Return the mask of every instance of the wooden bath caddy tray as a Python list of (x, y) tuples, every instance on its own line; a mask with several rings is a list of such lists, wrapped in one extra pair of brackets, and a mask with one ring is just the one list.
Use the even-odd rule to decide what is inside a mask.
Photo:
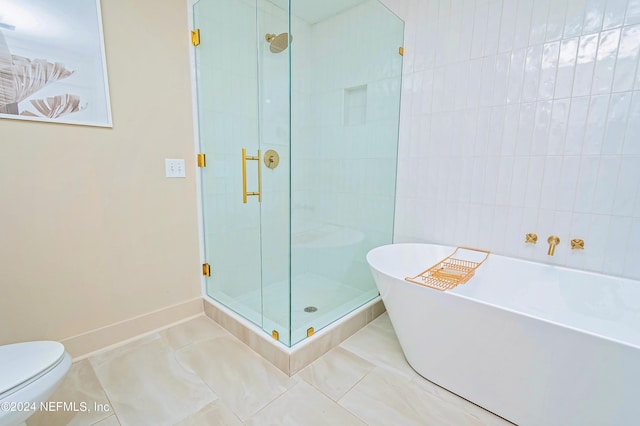
[[(442, 291), (446, 291), (455, 288), (457, 285), (466, 283), (474, 274), (476, 269), (487, 259), (490, 253), (489, 251), (466, 247), (457, 247), (453, 253), (421, 273), (414, 277), (408, 277), (404, 280), (417, 284), (425, 286)], [(468, 251), (485, 254), (482, 259), (469, 260), (461, 258), (464, 251)], [(479, 257), (476, 253), (475, 257)]]

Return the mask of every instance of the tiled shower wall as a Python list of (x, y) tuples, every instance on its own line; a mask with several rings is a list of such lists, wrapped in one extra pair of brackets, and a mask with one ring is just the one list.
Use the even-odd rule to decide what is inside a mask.
[[(420, 241), (485, 248), (500, 254), (640, 279), (640, 265), (637, 245), (640, 241), (640, 49), (640, 0), (383, 0), (406, 24), (395, 242)], [(554, 257), (547, 256), (547, 237), (555, 233), (561, 240)], [(574, 238), (585, 239), (585, 251), (571, 251), (569, 241)], [(536, 246), (523, 243), (527, 232), (536, 232), (540, 238)]]

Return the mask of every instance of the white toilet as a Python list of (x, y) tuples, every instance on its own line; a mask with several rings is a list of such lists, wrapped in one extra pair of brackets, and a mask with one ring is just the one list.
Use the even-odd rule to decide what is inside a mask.
[(11, 426), (20, 424), (36, 412), (32, 409), (40, 410), (40, 404), (46, 401), (68, 372), (71, 365), (71, 357), (65, 350), (63, 344), (52, 341), (34, 341), (0, 346), (0, 426)]

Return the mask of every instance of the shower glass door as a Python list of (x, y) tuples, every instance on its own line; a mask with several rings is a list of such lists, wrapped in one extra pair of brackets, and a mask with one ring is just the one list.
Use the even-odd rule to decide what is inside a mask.
[(209, 296), (279, 338), (285, 344), (290, 344), (289, 325), (289, 156), (288, 67), (287, 52), (271, 57), (265, 33), (287, 32), (288, 21), (286, 11), (269, 9), (272, 4), (263, 0), (201, 0), (193, 5), (194, 28), (200, 29), (200, 43), (195, 49), (200, 151), (206, 155), (206, 167), (201, 168), (205, 257), (211, 268), (211, 276), (206, 278), (206, 291)]

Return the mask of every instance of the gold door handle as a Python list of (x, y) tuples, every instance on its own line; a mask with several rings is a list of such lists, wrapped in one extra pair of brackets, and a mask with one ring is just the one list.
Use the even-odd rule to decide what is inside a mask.
[[(258, 201), (261, 202), (262, 201), (261, 192), (261, 161), (260, 163), (261, 150), (258, 150), (257, 156), (246, 156), (246, 148), (242, 148), (242, 167), (243, 189), (243, 203), (247, 203), (248, 196), (258, 196)], [(257, 161), (258, 169), (258, 192), (247, 192), (246, 160), (253, 160)]]

